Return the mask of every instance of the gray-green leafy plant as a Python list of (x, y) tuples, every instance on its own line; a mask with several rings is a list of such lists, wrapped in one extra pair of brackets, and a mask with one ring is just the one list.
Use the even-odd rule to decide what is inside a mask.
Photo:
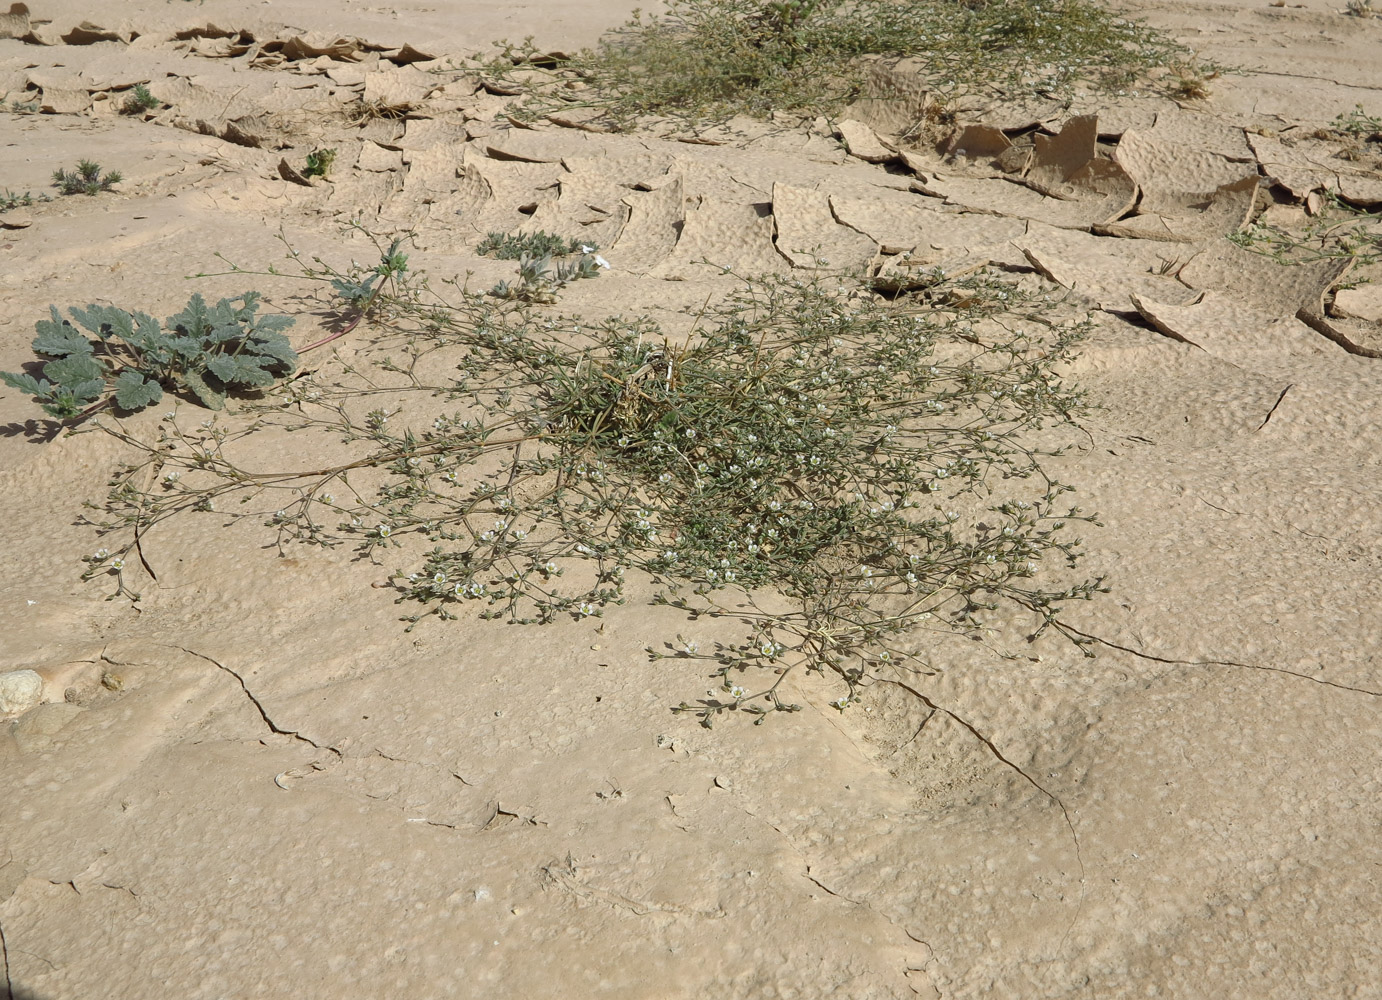
[(33, 350), (46, 360), (39, 374), (0, 372), (0, 381), (33, 397), (46, 413), (61, 419), (80, 418), (108, 405), (134, 412), (161, 401), (165, 390), (189, 392), (211, 409), (222, 409), (230, 392), (263, 389), (296, 370), (298, 357), (282, 332), (294, 322), (289, 316), (257, 315), (259, 293), (250, 291), (235, 299), (222, 299), (210, 307), (195, 293), (184, 309), (161, 324), (150, 315), (99, 305), (68, 309), (76, 327), (52, 306), (50, 319), (37, 322)]
[(518, 260), (523, 257), (539, 258), (598, 252), (599, 246), (592, 242), (583, 242), (538, 230), (533, 233), (510, 234), (491, 232), (476, 248), (476, 253), (481, 256), (490, 256), (503, 260)]
[[(835, 706), (843, 711), (882, 669), (928, 669), (916, 635), (932, 629), (981, 634), (987, 616), (1005, 601), (1029, 610), (1037, 633), (1054, 626), (1062, 602), (1091, 598), (1101, 581), (1067, 577), (1080, 551), (1068, 525), (1093, 518), (1060, 501), (1069, 488), (1043, 470), (1040, 459), (1066, 448), (1082, 400), (1061, 374), (1087, 326), (1054, 316), (1048, 300), (994, 276), (980, 276), (906, 308), (822, 283), (757, 278), (702, 316), (692, 337), (671, 339), (649, 318), (616, 318), (593, 326), (459, 288), (445, 297), (408, 282), (379, 315), (392, 317), (370, 371), (362, 358), (288, 382), (280, 400), (263, 403), (246, 435), (268, 426), (358, 441), (364, 454), (337, 466), (270, 472), (238, 467), (226, 456), (224, 427), (184, 428), (170, 417), (155, 443), (121, 435), (145, 454), (114, 477), (99, 531), (128, 539), (87, 573), (115, 573), (124, 594), (125, 557), (142, 534), (185, 511), (217, 509), (234, 494), (239, 516), (267, 519), (283, 544), (352, 545), (375, 562), (399, 551), (409, 563), (392, 576), (410, 628), (472, 609), (485, 618), (532, 624), (597, 616), (638, 590), (695, 617), (733, 618), (749, 625), (744, 640), (702, 651), (692, 643), (649, 653), (704, 660), (722, 684), (718, 696), (681, 707), (709, 723), (723, 712), (795, 711), (779, 694), (784, 677), (798, 669), (823, 672), (843, 684)], [(293, 257), (313, 280), (339, 280), (340, 274)], [(765, 610), (760, 598), (772, 594), (789, 609)]]
[(65, 196), (79, 194), (92, 195), (111, 190), (113, 186), (122, 180), (122, 176), (117, 170), (103, 173), (100, 164), (84, 159), (79, 161), (76, 169), (70, 172), (60, 167), (53, 173), (53, 182)]
[(571, 280), (599, 277), (600, 267), (592, 255), (586, 254), (574, 261), (558, 263), (554, 265), (550, 256), (534, 257), (526, 255), (520, 256), (518, 279), (516, 283), (501, 281), (491, 289), (490, 294), (501, 299), (548, 304), (556, 301), (556, 292)]

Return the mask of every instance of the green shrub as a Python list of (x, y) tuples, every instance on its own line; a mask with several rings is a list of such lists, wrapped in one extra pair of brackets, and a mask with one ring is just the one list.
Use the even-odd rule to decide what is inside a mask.
[[(650, 653), (704, 659), (721, 681), (721, 696), (685, 708), (709, 723), (721, 712), (795, 711), (778, 693), (783, 678), (799, 667), (832, 675), (843, 684), (835, 707), (845, 709), (879, 666), (922, 661), (917, 632), (937, 628), (980, 634), (988, 612), (1009, 601), (1030, 610), (1038, 633), (1052, 624), (1062, 602), (1092, 597), (1100, 580), (1059, 580), (1079, 557), (1068, 524), (1092, 518), (1060, 503), (1068, 488), (1041, 469), (1041, 456), (1059, 453), (1082, 404), (1060, 375), (1086, 325), (1052, 317), (1052, 305), (990, 275), (966, 280), (909, 310), (825, 283), (756, 278), (718, 307), (707, 306), (691, 339), (670, 339), (651, 319), (621, 318), (591, 325), (459, 288), (450, 296), (432, 295), (421, 277), (394, 269), (395, 293), (373, 305), (394, 346), (386, 354), (291, 381), (280, 399), (262, 404), (254, 425), (321, 432), (366, 446), (361, 457), (330, 468), (264, 473), (231, 465), (221, 448), (226, 430), (165, 424), (166, 439), (114, 478), (100, 530), (136, 538), (164, 519), (238, 495), (239, 516), (262, 517), (279, 532), (279, 544), (352, 545), (376, 562), (406, 542), (409, 564), (392, 576), (410, 628), (470, 610), (485, 618), (532, 624), (596, 616), (627, 599), (633, 579), (692, 617), (727, 616), (751, 624), (745, 641), (702, 651), (691, 642)], [(293, 256), (312, 280), (339, 282), (346, 276)], [(789, 612), (760, 611), (766, 593), (790, 603)], [(160, 487), (148, 487), (151, 464), (164, 475)]]
[(115, 170), (102, 175), (100, 164), (84, 159), (79, 161), (76, 171), (69, 172), (62, 168), (57, 169), (53, 175), (53, 182), (64, 195), (82, 194), (91, 195), (111, 190), (114, 185), (122, 180), (122, 175)]
[[(670, 0), (665, 15), (636, 14), (633, 20), (569, 62), (558, 65), (552, 88), (534, 81), (530, 72), (522, 81), (543, 111), (573, 100), (603, 108), (616, 123), (645, 115), (676, 115), (702, 121), (742, 113), (764, 116), (775, 110), (827, 112), (862, 94), (870, 66), (877, 60), (909, 59), (930, 87), (948, 93), (993, 89), (1018, 93), (1066, 93), (1080, 80), (1108, 87), (1123, 86), (1149, 68), (1184, 61), (1186, 51), (1163, 33), (1116, 15), (1091, 0), (781, 0)], [(525, 71), (546, 62), (534, 49), (511, 47), (490, 72), (507, 76), (516, 64)], [(575, 78), (589, 89), (572, 92), (564, 85)]]
[(160, 106), (161, 102), (142, 84), (136, 84), (121, 110), (123, 114), (130, 115), (143, 114)]

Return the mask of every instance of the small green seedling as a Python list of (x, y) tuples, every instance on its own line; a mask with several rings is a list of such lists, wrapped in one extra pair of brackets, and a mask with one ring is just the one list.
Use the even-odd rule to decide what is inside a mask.
[(84, 159), (79, 161), (77, 168), (73, 173), (60, 168), (53, 173), (53, 182), (64, 195), (84, 194), (91, 195), (110, 190), (124, 178), (117, 170), (102, 174), (100, 165), (93, 161)]
[(332, 147), (331, 149), (318, 149), (308, 154), (303, 175), (307, 177), (319, 176), (324, 179), (328, 178), (338, 151)]
[(38, 202), (51, 201), (50, 197), (44, 194), (36, 196), (26, 190), (22, 195), (6, 189), (0, 195), (0, 213), (19, 207), (29, 207)]
[(134, 88), (122, 107), (122, 113), (128, 115), (140, 115), (159, 107), (162, 103), (142, 84), (137, 84)]
[(33, 397), (46, 413), (61, 419), (82, 417), (110, 404), (123, 411), (138, 411), (161, 400), (165, 388), (192, 393), (210, 409), (222, 409), (230, 391), (262, 389), (296, 370), (298, 357), (282, 332), (294, 322), (289, 316), (256, 316), (260, 293), (248, 292), (236, 299), (223, 299), (209, 308), (200, 295), (193, 295), (185, 309), (161, 324), (150, 315), (99, 305), (68, 309), (71, 316), (90, 336), (83, 333), (50, 306), (51, 319), (37, 322), (33, 351), (45, 359), (40, 378), (28, 373), (0, 372), (0, 381)]
[(1362, 104), (1357, 104), (1353, 110), (1337, 115), (1331, 124), (1332, 130), (1361, 140), (1382, 142), (1382, 117), (1366, 114)]

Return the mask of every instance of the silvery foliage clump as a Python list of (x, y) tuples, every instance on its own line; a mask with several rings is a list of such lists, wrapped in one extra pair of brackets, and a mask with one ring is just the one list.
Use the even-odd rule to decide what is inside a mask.
[(184, 309), (161, 324), (149, 314), (100, 305), (69, 309), (71, 320), (63, 319), (56, 307), (50, 307), (50, 319), (38, 321), (32, 350), (45, 360), (38, 374), (0, 372), (0, 381), (29, 395), (50, 415), (62, 419), (77, 418), (95, 408), (112, 404), (122, 411), (136, 411), (159, 402), (166, 391), (190, 393), (210, 409), (222, 409), (228, 393), (266, 388), (296, 370), (298, 358), (283, 332), (294, 323), (288, 316), (257, 315), (259, 292), (248, 292), (234, 299), (223, 299), (209, 307), (199, 294), (194, 294)]
[(579, 259), (568, 262), (559, 262), (554, 265), (551, 255), (536, 257), (525, 254), (520, 257), (517, 284), (502, 280), (491, 289), (490, 294), (496, 298), (533, 303), (549, 304), (556, 301), (556, 292), (570, 281), (599, 276), (601, 268), (599, 262), (603, 259), (585, 252)]

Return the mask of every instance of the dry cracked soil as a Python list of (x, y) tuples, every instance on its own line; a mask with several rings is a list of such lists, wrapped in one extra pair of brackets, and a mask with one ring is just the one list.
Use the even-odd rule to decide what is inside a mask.
[[(1382, 297), (1382, 265), (1326, 259), (1289, 267), (1226, 238), (1265, 223), (1300, 234), (1337, 201), (1364, 212), (1382, 207), (1382, 138), (1329, 130), (1339, 114), (1382, 115), (1382, 18), (1345, 15), (1332, 0), (1138, 0), (1132, 10), (1232, 70), (1201, 100), (1140, 94), (964, 104), (954, 125), (927, 143), (899, 143), (897, 103), (864, 100), (835, 119), (672, 131), (606, 132), (577, 115), (515, 124), (507, 95), (457, 58), (504, 35), (570, 51), (629, 15), (617, 2), (417, 4), (116, 1), (96, 13), (70, 0), (43, 0), (0, 16), (0, 190), (49, 192), (52, 169), (87, 156), (124, 175), (114, 190), (0, 211), (0, 370), (20, 371), (47, 306), (107, 302), (169, 316), (197, 289), (210, 298), (259, 287), (300, 346), (326, 332), (329, 316), (291, 280), (184, 276), (283, 261), (285, 239), (340, 266), (375, 252), (347, 220), (386, 236), (411, 230), (413, 266), (488, 287), (515, 267), (475, 253), (485, 233), (545, 229), (595, 240), (611, 269), (560, 292), (563, 316), (650, 313), (671, 329), (745, 275), (866, 268), (904, 295), (928, 274), (988, 268), (1091, 312), (1095, 326), (1072, 371), (1096, 405), (1057, 471), (1104, 523), (1084, 531), (1087, 570), (1108, 576), (1109, 593), (1063, 612), (1091, 649), (995, 625), (989, 641), (936, 637), (920, 699), (881, 684), (843, 714), (824, 685), (792, 678), (800, 713), (708, 730), (668, 708), (711, 684), (701, 662), (647, 657), (677, 631), (711, 644), (738, 626), (633, 605), (540, 628), (507, 627), (468, 615), (404, 632), (382, 567), (302, 546), (279, 553), (264, 518), (187, 517), (147, 535), (137, 606), (79, 575), (100, 540), (80, 516), (129, 448), (102, 432), (63, 434), (17, 391), (0, 391), (0, 671), (34, 670), (42, 682), (0, 726), (0, 986), (15, 1000), (384, 996), (434, 998), (1360, 998), (1382, 996)], [(258, 469), (301, 461), (300, 439), (267, 429), (252, 444)], [(369, 343), (368, 323), (330, 347), (346, 365)], [(336, 149), (329, 179), (303, 177), (306, 155)], [(119, 113), (140, 82), (159, 103), (143, 115)], [(154, 433), (155, 413), (122, 423), (134, 434)]]

